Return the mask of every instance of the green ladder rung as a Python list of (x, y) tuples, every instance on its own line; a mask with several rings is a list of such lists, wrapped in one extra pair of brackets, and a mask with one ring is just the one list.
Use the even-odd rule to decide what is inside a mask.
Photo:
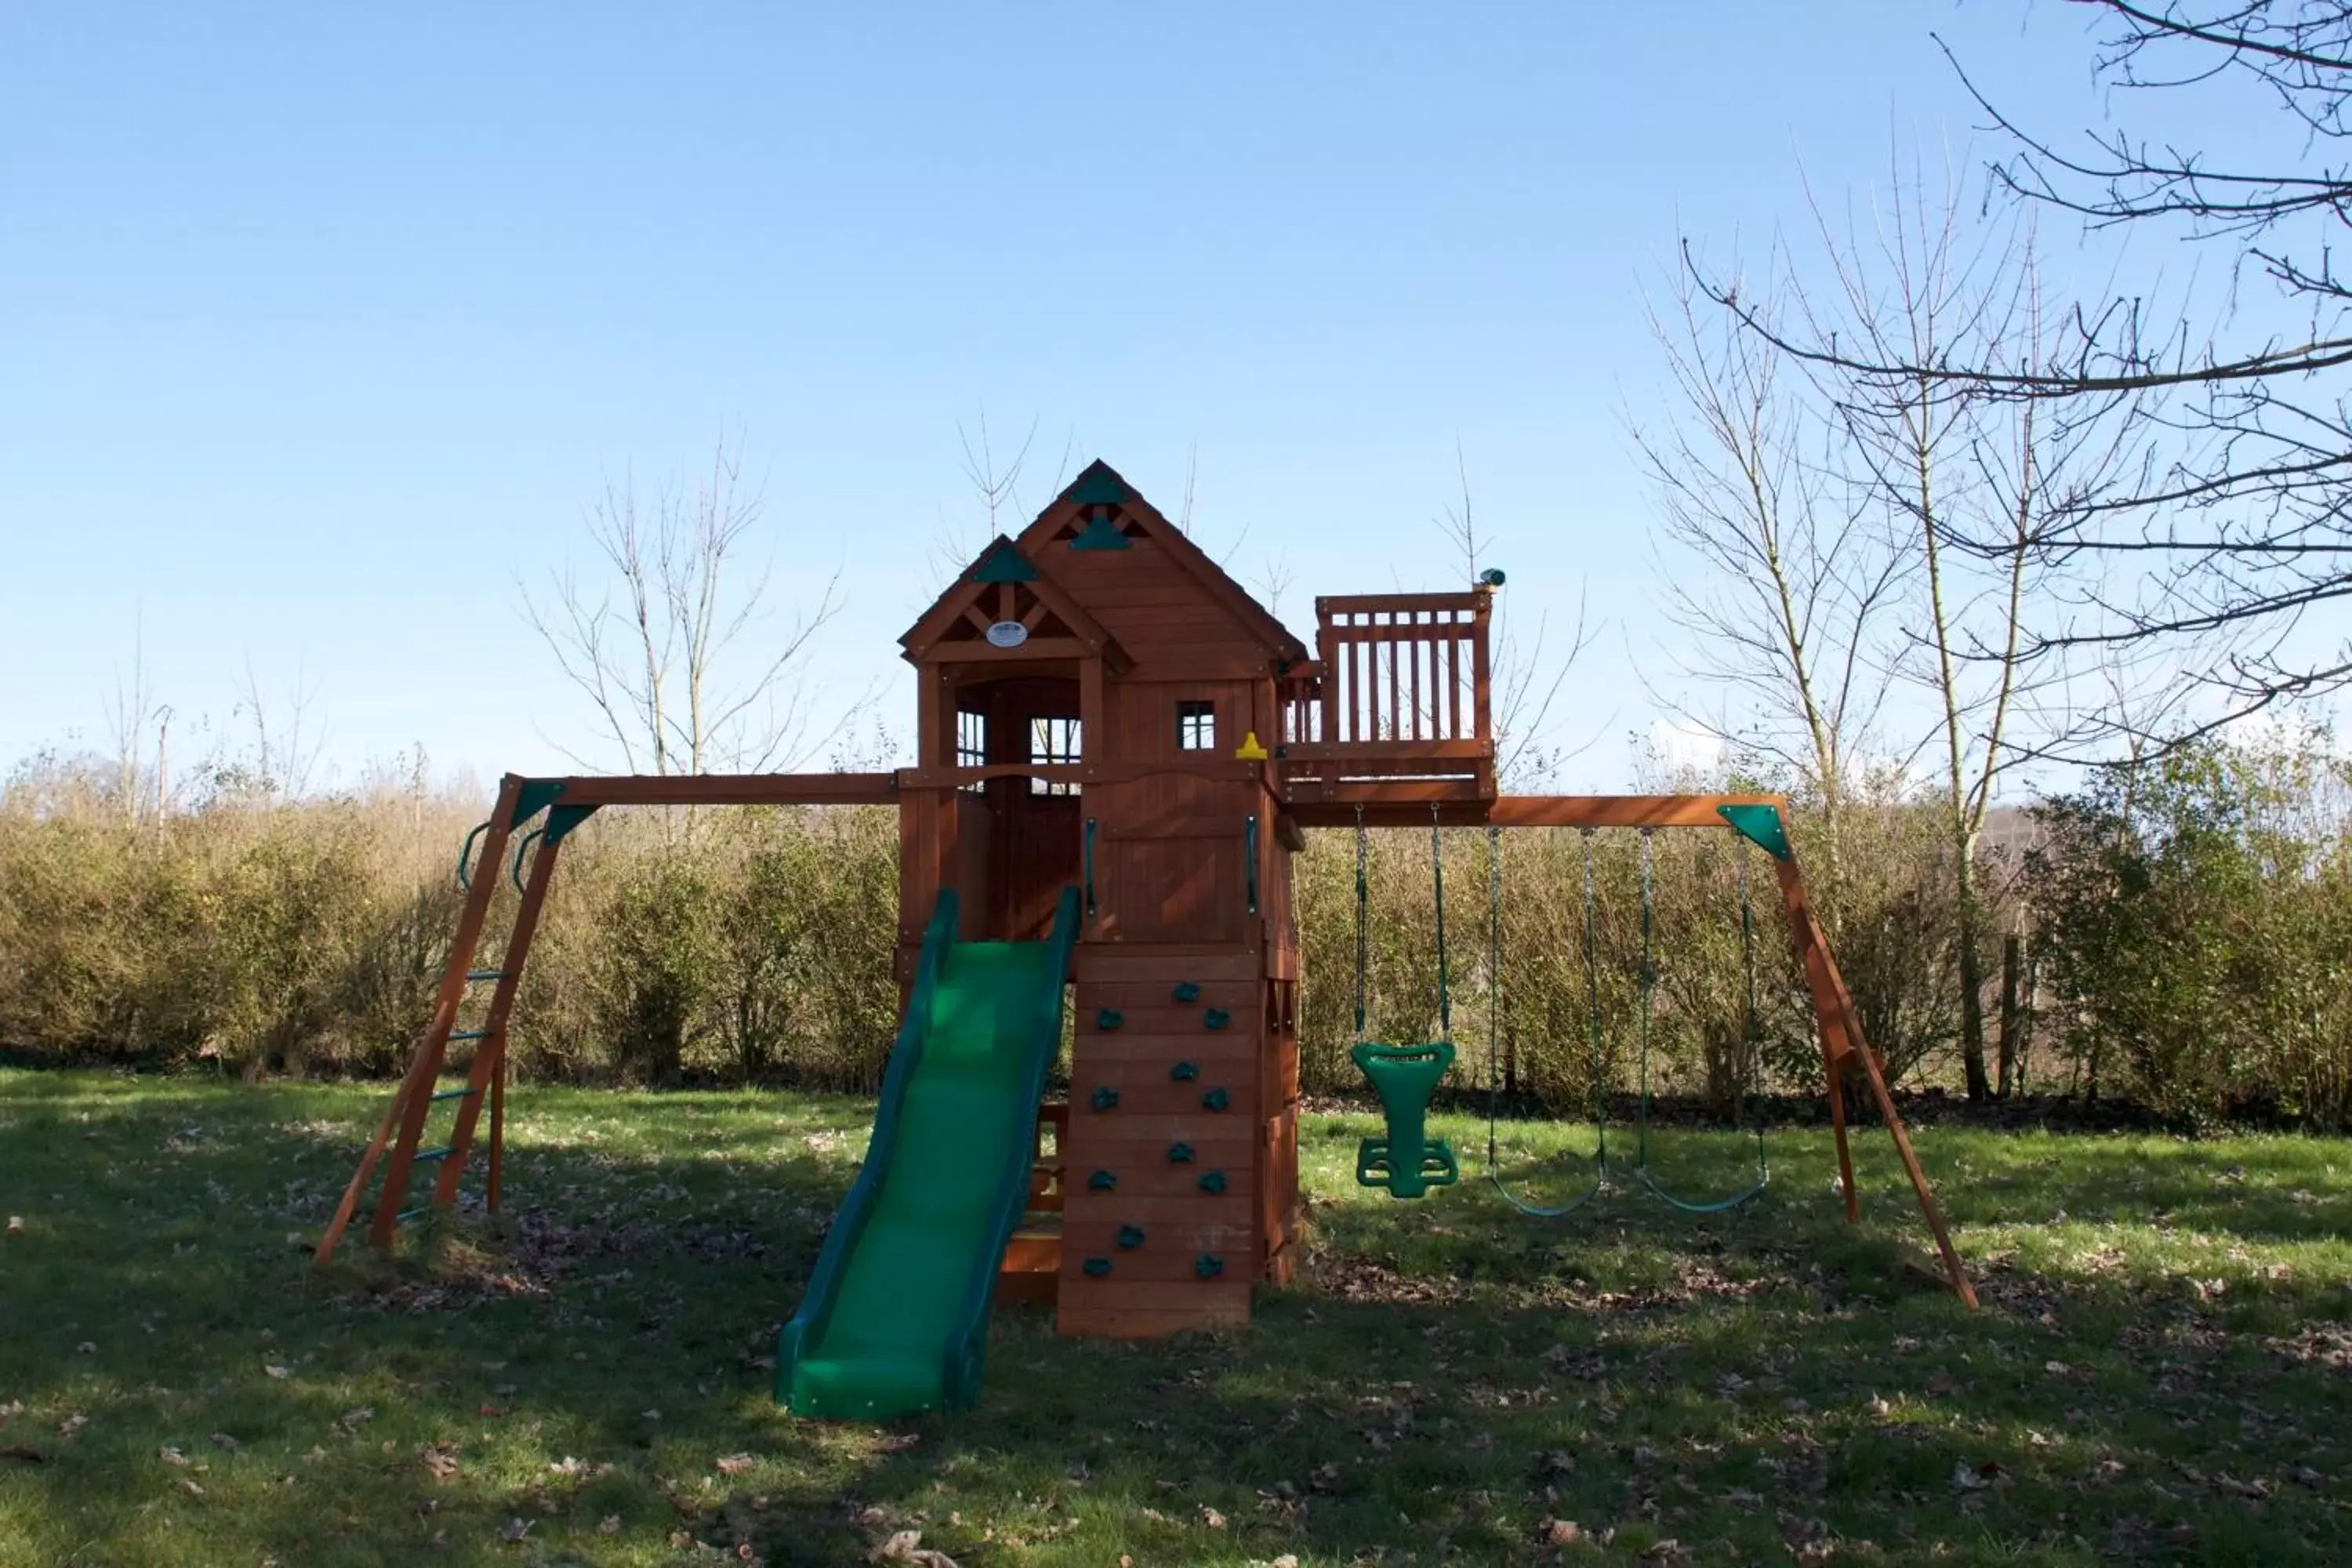
[(488, 1037), (489, 1030), (473, 1030), (453, 1031), (446, 1037), (451, 1042), (476, 1040)]
[(479, 1091), (471, 1088), (463, 1088), (436, 1091), (429, 1097), (431, 1102), (436, 1102), (476, 1097)]
[(453, 1152), (452, 1145), (442, 1145), (431, 1148), (418, 1150), (412, 1158), (414, 1163), (421, 1163), (436, 1162), (445, 1158)]
[(398, 1212), (395, 1217), (395, 1223), (404, 1223), (427, 1214), (430, 1210), (430, 1205), (416, 1205)]
[(491, 969), (489, 970), (468, 970), (466, 978), (468, 984), (488, 980), (496, 980), (504, 978), (504, 971)]

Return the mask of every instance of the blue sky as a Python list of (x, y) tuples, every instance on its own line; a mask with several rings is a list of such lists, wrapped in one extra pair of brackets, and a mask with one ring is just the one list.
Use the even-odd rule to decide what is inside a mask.
[(1283, 556), (1296, 626), (1318, 593), (1453, 585), (1461, 574), (1431, 521), (1454, 495), (1457, 439), (1522, 625), (1589, 608), (1600, 637), (1569, 681), (1562, 733), (1599, 739), (1564, 783), (1618, 786), (1659, 706), (1637, 675), (1669, 664), (1674, 638), (1654, 612), (1647, 507), (1620, 418), (1656, 393), (1640, 300), (1684, 228), (1724, 256), (1803, 223), (1801, 176), (1837, 193), (1883, 175), (1890, 137), (1990, 148), (1930, 31), (2021, 114), (2074, 128), (2104, 113), (2081, 15), (2048, 2), (1720, 4), (1678, 5), (62, 6), (0, 10), (0, 759), (104, 742), (103, 704), (137, 637), (179, 724), (226, 724), (250, 671), (278, 701), (303, 681), (338, 775), (420, 743), (437, 770), (563, 771), (560, 746), (593, 747), (590, 720), (519, 615), (517, 584), (582, 552), (581, 513), (607, 471), (670, 472), (736, 431), (764, 485), (781, 591), (807, 595), (837, 566), (846, 606), (812, 671), (827, 693), (879, 684), (886, 721), (908, 719), (893, 638), (935, 589), (931, 542), (982, 538), (957, 441), (984, 408), (1000, 439), (1038, 426), (1025, 501), (1041, 504), (1061, 454), (1105, 458), (1173, 512), (1197, 451), (1195, 533), (1246, 582)]

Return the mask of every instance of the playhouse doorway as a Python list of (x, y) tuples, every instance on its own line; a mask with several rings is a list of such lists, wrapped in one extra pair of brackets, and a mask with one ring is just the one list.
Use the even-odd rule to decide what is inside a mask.
[[(982, 916), (977, 936), (998, 940), (1042, 940), (1050, 929), (1059, 891), (1082, 879), (1083, 809), (1080, 786), (1073, 781), (1013, 776), (988, 780), (979, 790), (985, 815), (986, 869), (976, 904)], [(1075, 673), (1011, 677), (969, 685), (960, 691), (959, 763), (1077, 763), (1085, 758), (1085, 741), (1079, 718), (1079, 680)]]

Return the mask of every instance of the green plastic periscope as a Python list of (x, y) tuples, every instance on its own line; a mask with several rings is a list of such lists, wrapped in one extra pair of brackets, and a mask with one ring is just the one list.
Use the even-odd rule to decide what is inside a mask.
[(800, 1416), (880, 1420), (933, 1408), (967, 1409), (980, 1395), (990, 1307), (1002, 1256), (1027, 1203), (1038, 1102), (1060, 1039), (1064, 980), (1079, 921), (1077, 889), (1062, 891), (1051, 936), (1045, 942), (958, 942), (956, 892), (941, 890), (925, 936), (904, 1019), (892, 1051), (866, 1161), (824, 1240), (803, 1302), (780, 1336), (776, 1397)]
[(1423, 1195), (1430, 1186), (1453, 1184), (1458, 1178), (1458, 1163), (1445, 1140), (1426, 1137), (1426, 1110), (1435, 1088), (1455, 1058), (1454, 1045), (1444, 1041), (1406, 1046), (1362, 1042), (1351, 1047), (1350, 1057), (1374, 1088), (1384, 1110), (1388, 1137), (1360, 1141), (1356, 1178), (1360, 1185), (1386, 1187), (1393, 1197), (1412, 1198)]

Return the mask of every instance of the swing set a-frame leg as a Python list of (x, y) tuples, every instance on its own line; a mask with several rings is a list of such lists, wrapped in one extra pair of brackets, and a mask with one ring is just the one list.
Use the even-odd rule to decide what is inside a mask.
[(1823, 1046), (1826, 1084), (1848, 1219), (1858, 1222), (1859, 1210), (1844, 1116), (1844, 1081), (1858, 1069), (1866, 1079), (1937, 1247), (1948, 1287), (1973, 1311), (1979, 1304), (1874, 1053), (1867, 1047), (1848, 990), (1810, 905), (1793, 857), (1778, 860), (1777, 874), (1795, 943), (1799, 948)]

